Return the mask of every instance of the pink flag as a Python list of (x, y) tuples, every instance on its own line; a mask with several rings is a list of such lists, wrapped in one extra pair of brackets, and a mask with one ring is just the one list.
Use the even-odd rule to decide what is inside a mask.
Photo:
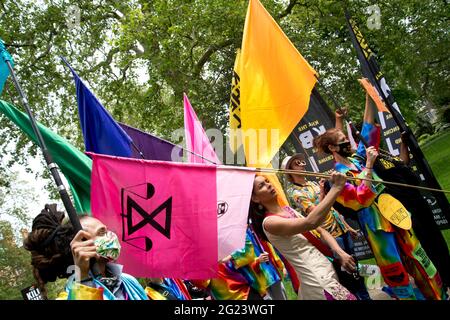
[(198, 118), (190, 103), (185, 93), (184, 96), (184, 118), (186, 141), (186, 146), (188, 150), (193, 152), (198, 155), (202, 156), (203, 158), (197, 156), (191, 153), (188, 153), (188, 161), (192, 163), (210, 163), (221, 164), (221, 162), (218, 158)]
[(91, 207), (93, 215), (104, 223), (121, 238), (122, 251), (118, 262), (124, 265), (125, 271), (139, 277), (159, 277), (193, 279), (205, 279), (214, 277), (217, 269), (217, 212), (216, 167), (207, 165), (142, 160), (91, 154), (93, 161), (91, 196)]
[[(248, 212), (251, 194), (254, 178), (254, 171), (233, 170), (229, 169), (218, 169), (217, 174), (218, 227), (218, 259), (220, 260), (236, 250), (242, 249), (245, 245)], [(184, 111), (185, 131), (187, 143), (187, 149), (217, 164), (221, 163), (212, 146), (186, 95), (184, 93)], [(209, 164), (212, 163), (192, 154), (188, 154), (188, 162)]]
[(255, 173), (253, 170), (235, 170), (228, 168), (218, 167), (217, 172), (217, 190), (218, 212), (218, 242), (219, 260), (225, 257), (235, 251), (245, 247), (245, 242), (248, 214)]

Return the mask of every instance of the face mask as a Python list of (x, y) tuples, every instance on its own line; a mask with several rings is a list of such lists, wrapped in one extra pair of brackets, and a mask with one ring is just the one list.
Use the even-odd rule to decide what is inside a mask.
[(97, 238), (94, 242), (97, 248), (95, 249), (100, 256), (105, 258), (110, 261), (116, 261), (120, 254), (121, 246), (118, 238), (116, 234), (112, 231), (108, 231), (105, 235)]
[(339, 151), (337, 151), (338, 154), (344, 157), (348, 157), (351, 156), (352, 152), (351, 150), (351, 146), (350, 142), (346, 141), (348, 142), (343, 142), (336, 145), (337, 146), (339, 146)]

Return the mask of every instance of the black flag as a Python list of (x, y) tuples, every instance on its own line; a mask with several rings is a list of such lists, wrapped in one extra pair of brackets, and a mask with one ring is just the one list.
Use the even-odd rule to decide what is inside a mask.
[[(347, 11), (345, 12), (351, 39), (357, 53), (364, 77), (368, 78), (371, 83), (376, 89), (386, 105), (390, 113), (378, 113), (379, 120), (382, 127), (384, 139), (389, 150), (394, 156), (398, 155), (401, 141), (400, 136), (400, 132), (405, 132), (408, 140), (408, 145), (413, 161), (413, 167), (421, 178), (423, 186), (438, 189), (442, 189), (434, 175), (414, 135), (405, 121), (395, 100), (383, 74), (378, 66), (375, 55), (364, 38), (355, 21), (351, 17)], [(421, 192), (428, 202), (432, 209), (436, 223), (442, 228), (449, 228), (450, 207), (447, 199), (443, 193), (437, 192)]]
[[(323, 172), (328, 172), (334, 168), (334, 160), (332, 155), (322, 155), (313, 147), (313, 139), (327, 130), (335, 127), (335, 120), (333, 112), (315, 87), (311, 94), (308, 110), (299, 123), (292, 132), (290, 136), (290, 141), (293, 145), (296, 152), (305, 154), (308, 160), (306, 171)], [(353, 240), (356, 259), (368, 259), (374, 256), (363, 234), (360, 232), (357, 238)], [(357, 214), (353, 210), (344, 207), (336, 202), (333, 207), (346, 218), (347, 223), (355, 229), (360, 229), (357, 219)], [(286, 145), (285, 149), (288, 154), (292, 153)]]

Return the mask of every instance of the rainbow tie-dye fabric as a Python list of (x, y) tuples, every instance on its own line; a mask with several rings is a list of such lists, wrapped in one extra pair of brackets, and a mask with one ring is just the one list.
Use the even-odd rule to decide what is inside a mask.
[(208, 288), (211, 296), (214, 300), (246, 300), (248, 297), (250, 291), (250, 287), (245, 277), (234, 268), (232, 263), (233, 262), (229, 261), (225, 263), (220, 263), (218, 266), (218, 272), (216, 278), (210, 279)]
[(245, 248), (236, 251), (231, 254), (234, 266), (246, 279), (252, 288), (254, 289), (262, 296), (267, 293), (267, 289), (278, 281), (282, 280), (277, 270), (271, 261), (267, 262), (261, 263), (257, 259), (264, 249), (260, 247), (252, 232), (247, 228), (246, 235)]
[[(288, 187), (287, 192), (288, 196), (294, 201), (295, 209), (299, 209), (306, 216), (309, 209), (318, 205), (320, 201), (320, 187), (318, 183), (314, 181), (307, 181), (303, 186), (292, 184)], [(346, 232), (346, 228), (340, 217), (339, 213), (332, 207), (328, 213), (326, 219), (320, 226), (327, 231), (334, 237), (338, 237), (342, 235)]]
[[(445, 295), (443, 291), (440, 276), (422, 248), (412, 229), (404, 230), (396, 227), (382, 216), (375, 203), (377, 196), (382, 193), (384, 188), (382, 184), (375, 185), (370, 188), (360, 182), (351, 181), (346, 184), (337, 201), (345, 206), (358, 211), (358, 219), (365, 235), (370, 245), (384, 280), (398, 299), (417, 299), (410, 281), (408, 273), (413, 277), (417, 286), (426, 299), (443, 299)], [(361, 134), (370, 145), (378, 149), (380, 141), (380, 127), (364, 122)], [(348, 158), (357, 169), (352, 169), (341, 163), (336, 163), (335, 168), (338, 172), (357, 177), (364, 177), (364, 167), (355, 158)], [(365, 147), (360, 142), (357, 153), (365, 158)], [(375, 172), (372, 179), (379, 180)]]

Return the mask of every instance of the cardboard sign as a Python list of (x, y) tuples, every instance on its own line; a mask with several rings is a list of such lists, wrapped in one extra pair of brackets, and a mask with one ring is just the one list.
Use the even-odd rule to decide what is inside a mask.
[(26, 300), (45, 300), (40, 291), (39, 288), (32, 286), (26, 288), (21, 290), (22, 295), (25, 301)]
[(377, 205), (382, 215), (389, 221), (396, 226), (402, 229), (407, 230), (411, 229), (412, 225), (412, 221), (409, 213), (406, 208), (402, 204), (402, 203), (390, 195), (388, 194), (381, 194), (378, 198)]

